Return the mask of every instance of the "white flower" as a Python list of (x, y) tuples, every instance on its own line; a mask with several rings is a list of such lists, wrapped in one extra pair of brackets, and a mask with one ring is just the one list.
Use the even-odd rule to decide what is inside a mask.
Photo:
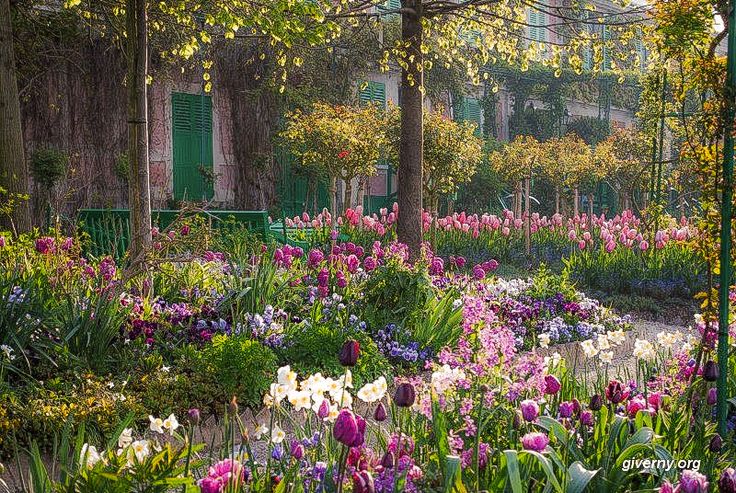
[(254, 430), (254, 435), (257, 440), (260, 440), (264, 435), (268, 433), (269, 429), (266, 425), (262, 423)]
[(613, 356), (613, 351), (603, 351), (599, 353), (599, 358), (601, 362), (602, 363), (609, 364), (612, 362)]
[(151, 431), (152, 431), (163, 434), (164, 433), (163, 426), (163, 420), (160, 418), (155, 418), (149, 414), (149, 418), (150, 424), (149, 426)]
[(128, 446), (132, 443), (132, 428), (125, 428), (120, 435), (118, 439), (118, 448), (124, 448)]
[(618, 329), (620, 330), (606, 332), (607, 337), (610, 343), (617, 346), (625, 342), (626, 337), (625, 333), (622, 329)]
[(313, 393), (317, 393), (324, 392), (326, 389), (325, 379), (320, 372), (311, 375), (306, 379), (301, 382), (300, 387), (303, 390), (309, 391)]
[(167, 373), (170, 372), (170, 367), (168, 366), (162, 366), (161, 368), (161, 372)]
[(541, 333), (543, 334), (539, 334), (538, 338), (539, 344), (541, 348), (548, 348), (551, 340), (549, 334), (545, 333)]
[(277, 444), (281, 443), (285, 438), (285, 433), (278, 425), (274, 425), (274, 427), (271, 433), (271, 442)]
[(142, 462), (150, 453), (149, 442), (146, 440), (138, 440), (131, 443), (131, 448), (138, 462)]
[(291, 370), (290, 366), (288, 365), (278, 369), (277, 374), (278, 378), (277, 382), (281, 385), (287, 387), (287, 391), (297, 389), (297, 374)]
[(588, 339), (580, 343), (582, 349), (585, 353), (586, 357), (591, 358), (597, 355), (599, 351), (595, 346), (592, 340)]
[(458, 298), (453, 301), (453, 309), (455, 309), (455, 310), (459, 308), (463, 305), (463, 303), (462, 299)]
[(85, 443), (82, 447), (80, 453), (80, 464), (85, 466), (87, 468), (92, 468), (100, 461), (101, 457), (95, 446)]
[(4, 354), (7, 359), (11, 361), (15, 359), (15, 355), (13, 354), (14, 350), (10, 346), (6, 345), (0, 345), (0, 349)]
[(179, 423), (177, 419), (173, 413), (163, 421), (163, 427), (168, 430), (169, 430), (170, 434), (173, 436), (175, 430), (179, 427)]
[(350, 408), (352, 408), (353, 396), (346, 390), (341, 389), (330, 393), (333, 402), (334, 402), (339, 406)]
[(387, 388), (385, 377), (380, 377), (376, 381), (366, 384), (358, 391), (357, 395), (363, 402), (370, 403), (381, 400), (385, 395)]
[(663, 331), (657, 334), (657, 340), (658, 344), (668, 350), (672, 348), (683, 340), (684, 336), (680, 331), (671, 332), (671, 333)]
[(299, 391), (293, 390), (288, 393), (288, 399), (289, 401), (296, 411), (309, 408), (311, 403), (311, 393), (308, 391)]
[(610, 345), (608, 337), (604, 334), (599, 334), (597, 338), (597, 347), (599, 351), (604, 351), (610, 348)]
[(634, 346), (633, 354), (636, 358), (646, 360), (650, 360), (655, 358), (656, 353), (652, 344), (647, 340), (636, 339)]
[(453, 388), (458, 380), (462, 380), (466, 378), (464, 371), (458, 368), (452, 369), (449, 365), (445, 364), (433, 373), (431, 379), (432, 387), (438, 394), (442, 394)]

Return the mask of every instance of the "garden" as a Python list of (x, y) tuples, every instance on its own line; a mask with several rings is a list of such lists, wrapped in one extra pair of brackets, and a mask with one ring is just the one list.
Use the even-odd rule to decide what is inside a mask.
[(734, 285), (733, 166), (736, 78), (736, 1), (546, 2), (410, 0), (157, 0), (0, 0), (0, 493), (647, 493), (736, 493), (736, 289)]
[[(605, 264), (627, 289), (647, 279), (672, 283), (679, 289), (697, 289), (702, 280), (689, 243), (699, 232), (684, 219), (670, 222), (650, 249), (637, 229), (638, 219), (630, 213), (612, 218), (533, 217), (534, 245), (565, 268), (542, 267), (526, 279), (498, 276), (523, 241), (520, 222), (509, 211), (501, 216), (456, 214), (441, 218), (425, 212), (425, 230), (432, 239), (415, 259), (393, 233), (397, 208), (369, 216), (352, 209), (334, 220), (329, 212), (288, 219), (295, 237), (311, 226), (308, 248), (268, 241), (246, 230), (223, 232), (210, 228), (195, 215), (183, 216), (165, 230), (155, 230), (149, 272), (130, 272), (111, 257), (87, 258), (83, 239), (59, 235), (2, 237), (2, 390), (0, 447), (14, 481), (31, 491), (410, 491), (707, 491), (708, 484), (730, 492), (736, 478), (730, 463), (735, 415), (730, 415), (727, 436), (717, 434), (713, 418), (718, 368), (713, 361), (717, 328), (697, 314), (690, 329), (663, 331), (641, 339), (628, 315), (620, 314), (577, 289)], [(646, 469), (632, 466), (634, 460), (661, 459)], [(693, 461), (689, 469), (666, 466), (683, 458)], [(621, 366), (622, 354), (634, 357)]]

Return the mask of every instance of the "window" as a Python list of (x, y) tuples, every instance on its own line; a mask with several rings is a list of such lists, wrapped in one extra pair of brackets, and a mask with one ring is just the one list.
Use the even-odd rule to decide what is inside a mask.
[(359, 84), (359, 100), (360, 104), (376, 103), (385, 108), (386, 104), (386, 98), (385, 83), (373, 81), (365, 81)]
[(532, 41), (543, 42), (547, 42), (546, 18), (546, 14), (531, 8), (527, 9), (528, 38)]
[[(379, 13), (381, 13), (386, 17), (390, 19), (396, 19), (400, 18), (400, 14), (394, 12), (390, 12), (397, 10), (401, 8), (401, 0), (386, 0), (383, 4), (378, 6)], [(385, 14), (381, 11), (387, 11), (391, 13)]]
[(470, 97), (463, 97), (462, 99), (455, 109), (454, 116), (454, 120), (461, 122), (466, 121), (475, 123), (476, 127), (475, 132), (476, 136), (481, 136), (482, 132), (481, 109), (480, 102), (478, 99)]

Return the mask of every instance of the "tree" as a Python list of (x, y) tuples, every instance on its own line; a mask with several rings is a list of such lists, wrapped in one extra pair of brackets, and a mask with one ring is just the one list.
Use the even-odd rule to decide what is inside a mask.
[(647, 157), (651, 147), (651, 143), (647, 141), (643, 135), (635, 129), (622, 128), (615, 130), (613, 134), (605, 140), (597, 144), (594, 153), (596, 162), (600, 165), (606, 180), (618, 194), (622, 210), (630, 209), (632, 205), (633, 192), (640, 185), (642, 176), (649, 165)]
[[(474, 135), (475, 125), (468, 122), (456, 122), (444, 116), (440, 110), (427, 112), (423, 136), (424, 157), (422, 174), (423, 207), (437, 213), (440, 196), (456, 193), (460, 184), (469, 182), (475, 173), (476, 168), (482, 159), (482, 140)], [(400, 112), (396, 107), (389, 108), (388, 130), (392, 162), (397, 162), (400, 151), (400, 135), (401, 121)], [(400, 177), (402, 171), (399, 164), (398, 172)]]
[(377, 163), (381, 156), (380, 151), (387, 144), (383, 111), (373, 104), (357, 107), (350, 107), (316, 102), (308, 114), (298, 110), (287, 114), (286, 128), (281, 135), (290, 151), (298, 158), (302, 167), (320, 172), (329, 178), (333, 216), (341, 212), (337, 190), (337, 179), (344, 180), (345, 188), (342, 203), (344, 208), (353, 207), (353, 181), (358, 177), (375, 175)]
[(25, 158), (21, 122), (20, 105), (16, 75), (10, 0), (0, 0), (0, 123), (0, 192), (1, 208), (3, 213), (0, 219), (0, 226), (10, 229), (17, 233), (29, 230), (31, 226), (30, 211), (28, 202), (29, 190), (28, 168)]

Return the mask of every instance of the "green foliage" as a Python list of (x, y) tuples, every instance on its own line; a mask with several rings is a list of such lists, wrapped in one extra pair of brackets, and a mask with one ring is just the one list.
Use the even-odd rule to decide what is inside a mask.
[(50, 189), (66, 174), (69, 162), (69, 157), (64, 151), (49, 147), (36, 149), (31, 155), (30, 164), (30, 168), (31, 174), (36, 182), (44, 186), (45, 188)]
[(426, 269), (421, 266), (411, 267), (395, 260), (390, 260), (386, 264), (379, 267), (367, 281), (364, 287), (363, 305), (365, 312), (365, 318), (371, 327), (382, 327), (391, 322), (406, 326), (412, 326), (423, 316), (422, 309), (435, 295), (435, 291), (431, 284), (431, 280)]
[(610, 121), (596, 117), (577, 117), (567, 125), (567, 133), (573, 133), (582, 139), (588, 144), (594, 146), (608, 137), (611, 133)]
[(210, 380), (210, 395), (219, 397), (220, 402), (229, 402), (231, 396), (236, 396), (239, 402), (252, 407), (257, 407), (261, 402), (263, 394), (267, 391), (276, 370), (277, 358), (273, 351), (257, 341), (251, 340), (243, 336), (232, 336), (218, 335), (213, 338), (211, 344), (207, 344), (201, 352), (202, 356), (199, 361)]
[(348, 331), (325, 324), (308, 325), (304, 324), (290, 326), (283, 349), (278, 350), (281, 363), (291, 365), (292, 369), (301, 375), (306, 375), (321, 372), (326, 376), (332, 376), (336, 378), (344, 373), (344, 368), (340, 363), (338, 357), (339, 352), (345, 341), (349, 339), (356, 339), (360, 344), (360, 354), (357, 365), (351, 369), (355, 387), (359, 388), (364, 384), (372, 381), (381, 376), (385, 376), (388, 380), (393, 372), (392, 366), (380, 352), (375, 343), (366, 332), (355, 330)]
[(535, 299), (543, 300), (551, 297), (561, 292), (566, 300), (572, 300), (576, 298), (577, 294), (575, 289), (569, 278), (569, 275), (566, 271), (561, 274), (554, 274), (543, 262), (532, 279), (532, 284), (528, 291), (528, 295)]

